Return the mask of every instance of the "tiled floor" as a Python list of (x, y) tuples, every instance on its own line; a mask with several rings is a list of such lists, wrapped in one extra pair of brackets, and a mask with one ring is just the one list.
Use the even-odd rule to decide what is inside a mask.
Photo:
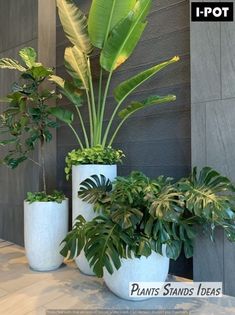
[(190, 310), (190, 314), (211, 315), (215, 314), (222, 315), (226, 314), (230, 315), (235, 314), (235, 298), (226, 297), (207, 300), (205, 299), (157, 298), (141, 302), (131, 302), (122, 300), (113, 295), (105, 286), (101, 280), (94, 277), (88, 277), (81, 274), (73, 264), (69, 264), (53, 272), (41, 273), (30, 270), (22, 248), (0, 240), (0, 315), (21, 315), (25, 314), (32, 315), (45, 315), (47, 310), (63, 309), (61, 310), (78, 309), (132, 309), (181, 309)]

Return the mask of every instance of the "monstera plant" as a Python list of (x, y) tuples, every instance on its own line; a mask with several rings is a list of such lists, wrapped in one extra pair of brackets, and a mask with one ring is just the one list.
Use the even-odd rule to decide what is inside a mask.
[[(128, 96), (144, 83), (164, 68), (178, 61), (180, 57), (175, 57), (160, 64), (154, 66), (132, 77), (118, 85), (113, 91), (116, 104), (115, 108), (108, 119), (108, 125), (104, 127), (104, 117), (106, 108), (108, 105), (107, 97), (109, 93), (111, 81), (116, 70), (130, 57), (139, 41), (147, 25), (146, 18), (151, 6), (152, 0), (115, 0), (111, 1), (103, 0), (93, 0), (89, 14), (88, 19), (76, 5), (70, 0), (57, 0), (59, 15), (65, 34), (71, 43), (71, 47), (66, 47), (64, 56), (65, 62), (65, 66), (68, 72), (72, 77), (71, 81), (67, 81), (57, 76), (51, 76), (51, 80), (57, 84), (62, 92), (75, 106), (83, 133), (83, 138), (81, 138), (72, 126), (73, 117), (71, 112), (69, 125), (76, 136), (80, 148), (98, 146), (112, 146), (114, 140), (119, 130), (127, 119), (136, 112), (149, 106), (173, 101), (177, 98), (173, 95), (160, 96), (158, 95), (153, 95), (144, 100), (137, 100), (122, 107)], [(94, 89), (94, 71), (92, 68), (92, 56), (99, 54), (100, 74), (98, 89)], [(84, 103), (88, 105), (89, 119), (89, 134), (85, 127), (84, 119), (81, 114), (80, 108)], [(54, 113), (58, 118), (63, 120), (63, 108), (56, 108)], [(114, 121), (118, 116), (120, 120), (113, 130), (112, 128)]]
[(94, 175), (81, 183), (78, 194), (85, 201), (93, 204), (97, 215), (92, 221), (88, 222), (80, 215), (76, 220), (74, 226), (65, 239), (62, 254), (71, 258), (80, 254), (83, 249), (92, 268), (99, 277), (103, 276), (106, 283), (113, 292), (124, 298), (128, 297), (129, 282), (148, 281), (165, 281), (169, 265), (167, 258), (177, 259), (183, 249), (187, 259), (193, 255), (194, 240), (198, 231), (198, 226), (202, 226), (210, 234), (212, 241), (215, 228), (219, 227), (223, 228), (228, 239), (233, 242), (235, 241), (235, 222), (234, 187), (230, 180), (209, 167), (204, 167), (199, 173), (195, 167), (190, 176), (177, 181), (161, 176), (155, 179), (151, 179), (139, 172), (134, 172), (126, 177), (119, 177), (112, 183), (102, 175)]

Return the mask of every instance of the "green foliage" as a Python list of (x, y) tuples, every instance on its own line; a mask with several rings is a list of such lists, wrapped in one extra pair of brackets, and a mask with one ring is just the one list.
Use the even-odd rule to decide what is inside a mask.
[(35, 202), (53, 202), (62, 203), (62, 201), (66, 199), (65, 195), (61, 192), (54, 190), (51, 194), (47, 194), (44, 192), (35, 192), (37, 193), (28, 192), (27, 195), (26, 201), (30, 203), (31, 204)]
[(120, 150), (116, 150), (110, 147), (105, 147), (104, 149), (101, 145), (97, 145), (97, 146), (91, 148), (87, 148), (83, 150), (80, 149), (71, 151), (67, 156), (66, 159), (66, 165), (65, 172), (68, 180), (69, 178), (72, 170), (72, 166), (74, 165), (89, 164), (98, 164), (111, 165), (115, 164), (120, 163), (122, 159), (124, 156), (123, 152)]
[[(126, 177), (117, 177), (112, 185), (102, 176), (93, 176), (83, 182), (79, 195), (85, 201), (91, 202), (101, 211), (101, 215), (90, 222), (83, 222), (83, 228), (84, 250), (87, 258), (92, 268), (100, 278), (103, 274), (103, 268), (107, 269), (109, 273), (120, 267), (121, 258), (130, 258), (144, 256), (148, 257), (153, 251), (163, 254), (172, 259), (178, 259), (182, 249), (187, 258), (192, 257), (194, 240), (196, 236), (198, 224), (212, 232), (217, 225), (224, 229), (229, 240), (235, 241), (235, 223), (234, 219), (235, 213), (233, 192), (234, 188), (230, 181), (211, 168), (205, 166), (198, 175), (195, 168), (191, 176), (175, 182), (171, 179), (161, 176), (152, 180), (140, 172), (134, 172)], [(65, 240), (63, 252), (65, 257), (70, 250), (70, 245)]]
[(28, 159), (32, 150), (34, 150), (38, 143), (50, 142), (52, 137), (51, 128), (56, 128), (57, 124), (54, 118), (51, 114), (48, 102), (52, 99), (59, 97), (53, 90), (42, 89), (41, 84), (53, 73), (52, 69), (43, 67), (42, 64), (36, 62), (37, 54), (33, 48), (28, 47), (19, 51), (19, 55), (25, 63), (25, 67), (21, 66), (19, 62), (12, 60), (4, 58), (0, 60), (0, 68), (6, 68), (20, 71), (19, 81), (13, 84), (11, 93), (7, 95), (7, 106), (0, 116), (0, 134), (2, 135), (0, 143), (1, 146), (9, 145), (9, 149), (8, 154), (0, 161), (13, 169), (16, 168), (19, 164)]
[(79, 255), (85, 244), (85, 226), (86, 222), (84, 218), (82, 216), (78, 216), (75, 221), (74, 224), (72, 231), (69, 232), (66, 237), (62, 242), (64, 245), (63, 249), (61, 250), (61, 254), (68, 259), (73, 259), (77, 256)]
[[(80, 183), (80, 189), (78, 193), (78, 197), (82, 199), (86, 202), (93, 204), (97, 202), (99, 199), (103, 200), (104, 196), (107, 196), (107, 192), (108, 194), (112, 189), (112, 185), (110, 180), (106, 179), (104, 175), (100, 175), (100, 179), (98, 175), (92, 175), (91, 178), (84, 181)], [(89, 195), (87, 194), (87, 190), (89, 190)]]
[[(114, 0), (110, 1), (104, 0), (93, 0), (91, 6), (88, 18), (84, 14), (72, 0), (57, 0), (57, 4), (59, 15), (65, 34), (72, 44), (72, 47), (66, 47), (64, 56), (66, 69), (71, 77), (71, 81), (67, 81), (57, 76), (52, 76), (51, 80), (57, 84), (61, 93), (71, 101), (75, 107), (79, 122), (82, 130), (82, 134), (78, 133), (71, 122), (67, 121), (68, 126), (70, 127), (76, 138), (81, 149), (95, 147), (100, 144), (103, 148), (112, 145), (120, 129), (126, 120), (138, 110), (144, 109), (148, 106), (175, 101), (176, 97), (174, 95), (162, 96), (153, 96), (142, 102), (136, 100), (129, 106), (122, 108), (126, 99), (131, 93), (164, 68), (178, 61), (180, 57), (175, 57), (171, 59), (142, 72), (120, 84), (113, 90), (114, 98), (117, 103), (111, 115), (107, 118), (108, 124), (106, 127), (104, 121), (108, 103), (108, 97), (114, 71), (118, 68), (131, 56), (141, 37), (147, 25), (147, 17), (153, 0)], [(91, 61), (93, 57), (92, 52), (93, 48), (96, 48), (94, 54), (99, 54), (100, 60), (99, 70), (100, 74), (97, 91), (94, 87), (94, 80), (98, 81), (93, 75), (98, 71), (93, 69), (93, 64)], [(83, 116), (80, 111), (80, 107), (84, 104), (87, 105), (89, 117), (89, 133), (85, 125)], [(106, 70), (109, 75), (104, 75)], [(113, 126), (117, 119), (118, 123)], [(55, 116), (59, 119), (62, 116)]]
[(210, 225), (210, 235), (213, 240), (213, 233), (216, 226), (220, 226), (224, 229), (227, 236), (231, 241), (235, 241), (235, 228), (234, 224), (235, 220), (234, 203), (235, 197), (234, 195), (235, 189), (230, 180), (223, 176), (213, 169), (209, 167), (204, 167), (198, 175), (196, 167), (193, 172), (190, 178), (184, 180), (178, 183), (178, 187), (184, 194), (187, 209), (194, 215), (201, 218), (202, 221)]

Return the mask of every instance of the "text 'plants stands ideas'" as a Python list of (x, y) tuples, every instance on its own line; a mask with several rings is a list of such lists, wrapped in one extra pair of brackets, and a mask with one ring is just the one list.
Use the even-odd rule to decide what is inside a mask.
[[(67, 164), (66, 171), (67, 177), (72, 170), (73, 190), (73, 218), (80, 214), (86, 215), (88, 219), (94, 218), (94, 211), (90, 205), (78, 198), (77, 190), (81, 181), (94, 174), (103, 174), (112, 181), (116, 175), (116, 163), (120, 161), (123, 153), (112, 148), (114, 141), (120, 129), (129, 117), (138, 111), (154, 105), (171, 102), (176, 99), (176, 95), (168, 95), (164, 96), (152, 95), (143, 100), (132, 101), (130, 104), (126, 103), (128, 97), (138, 88), (148, 80), (152, 78), (160, 71), (179, 60), (177, 56), (169, 60), (156, 65), (128, 79), (117, 86), (114, 90), (110, 91), (111, 82), (116, 70), (130, 57), (141, 38), (147, 24), (147, 16), (150, 11), (152, 0), (116, 0), (112, 1), (102, 0), (93, 0), (88, 15), (88, 19), (72, 0), (57, 0), (58, 13), (65, 33), (72, 46), (66, 48), (64, 56), (66, 70), (71, 76), (70, 82), (58, 76), (51, 76), (51, 80), (57, 84), (61, 92), (74, 104), (82, 132), (82, 137), (74, 126), (74, 116), (62, 107), (57, 107), (52, 111), (55, 116), (68, 124), (75, 136), (80, 148), (69, 153), (66, 160)], [(92, 56), (99, 54), (99, 76), (98, 89), (94, 88), (95, 79), (92, 61)], [(108, 118), (107, 127), (104, 122), (105, 115), (109, 105), (108, 94), (113, 93), (116, 106)], [(87, 105), (89, 122), (88, 131), (85, 125), (85, 118), (81, 113), (80, 108), (83, 104)], [(86, 266), (79, 268), (86, 273), (91, 273), (89, 266), (86, 261)], [(119, 121), (116, 125), (117, 118)]]
[[(54, 117), (51, 114), (51, 107), (47, 104), (51, 100), (59, 97), (54, 90), (49, 90), (44, 87), (46, 80), (53, 74), (53, 70), (45, 67), (40, 63), (36, 61), (37, 56), (34, 48), (24, 48), (18, 53), (22, 60), (23, 64), (13, 59), (7, 58), (0, 59), (0, 68), (5, 69), (9, 69), (20, 72), (19, 80), (12, 85), (12, 90), (3, 101), (7, 104), (5, 109), (0, 116), (0, 134), (2, 138), (0, 142), (0, 146), (4, 146), (8, 152), (1, 160), (1, 164), (5, 164), (13, 170), (24, 161), (29, 160), (40, 168), (42, 174), (43, 192), (29, 192), (27, 198), (24, 203), (24, 237), (26, 253), (30, 265), (34, 270), (44, 271), (56, 269), (62, 264), (63, 258), (60, 254), (60, 242), (66, 234), (68, 230), (68, 202), (63, 193), (56, 191), (49, 193), (47, 187), (47, 177), (45, 161), (45, 144), (52, 140), (52, 136), (51, 129), (56, 128), (57, 124)], [(32, 158), (32, 152), (39, 147), (39, 161)]]

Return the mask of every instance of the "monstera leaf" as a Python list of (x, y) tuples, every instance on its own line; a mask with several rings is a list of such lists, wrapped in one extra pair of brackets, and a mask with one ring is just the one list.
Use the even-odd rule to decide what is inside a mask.
[(102, 49), (104, 44), (108, 37), (110, 32), (118, 22), (126, 16), (127, 16), (131, 9), (134, 7), (136, 0), (109, 0), (111, 1), (103, 0), (96, 0), (91, 2), (92, 3), (89, 15), (88, 24), (88, 29), (90, 38), (94, 46), (98, 48)]
[(196, 168), (194, 168), (191, 177), (178, 183), (179, 189), (183, 192), (187, 209), (194, 215), (201, 220), (201, 223), (210, 227), (210, 236), (213, 241), (214, 237), (214, 230), (216, 226), (220, 226), (224, 229), (228, 239), (233, 240), (235, 239), (235, 233), (234, 222), (235, 218), (234, 195), (235, 188), (228, 178), (220, 175), (217, 171), (209, 167), (205, 167), (198, 173)]
[(94, 175), (80, 183), (80, 189), (78, 193), (78, 197), (79, 197), (84, 201), (89, 203), (94, 204), (99, 200), (102, 200), (106, 194), (110, 192), (112, 189), (112, 185), (111, 181), (101, 174), (100, 176)]
[(72, 231), (69, 232), (66, 237), (61, 243), (64, 246), (61, 251), (60, 254), (68, 259), (73, 259), (75, 258), (79, 255), (85, 244), (85, 226), (86, 222), (85, 220), (82, 216), (78, 216), (75, 221)]
[(140, 210), (133, 208), (127, 207), (123, 205), (124, 206), (119, 206), (119, 209), (116, 209), (112, 214), (111, 212), (111, 217), (112, 221), (120, 225), (122, 229), (126, 230), (127, 229), (133, 227), (133, 228), (137, 226), (136, 225), (140, 223), (141, 219), (143, 218), (143, 214)]
[(131, 240), (129, 236), (124, 232), (118, 224), (116, 224), (109, 219), (105, 217), (100, 216), (87, 223), (86, 230), (86, 235), (87, 241), (84, 250), (87, 258), (91, 267), (98, 277), (103, 277), (103, 268), (105, 267), (110, 274), (113, 274), (114, 268), (119, 269), (121, 265), (121, 258), (126, 256), (127, 249), (128, 245), (131, 245)]
[(75, 5), (73, 1), (69, 0), (57, 0), (57, 4), (60, 20), (62, 24), (65, 33), (67, 37), (71, 42), (74, 45), (83, 53), (88, 54), (92, 51), (92, 46), (88, 35), (87, 26), (87, 21), (86, 17), (79, 8)]
[(142, 34), (147, 24), (145, 21), (146, 16), (149, 11), (151, 3), (151, 0), (138, 0), (133, 10), (129, 13), (127, 17), (120, 21), (118, 25), (113, 29), (101, 53), (101, 59), (100, 57), (101, 66), (106, 70), (110, 72), (114, 70), (127, 60), (134, 50), (141, 37)]

